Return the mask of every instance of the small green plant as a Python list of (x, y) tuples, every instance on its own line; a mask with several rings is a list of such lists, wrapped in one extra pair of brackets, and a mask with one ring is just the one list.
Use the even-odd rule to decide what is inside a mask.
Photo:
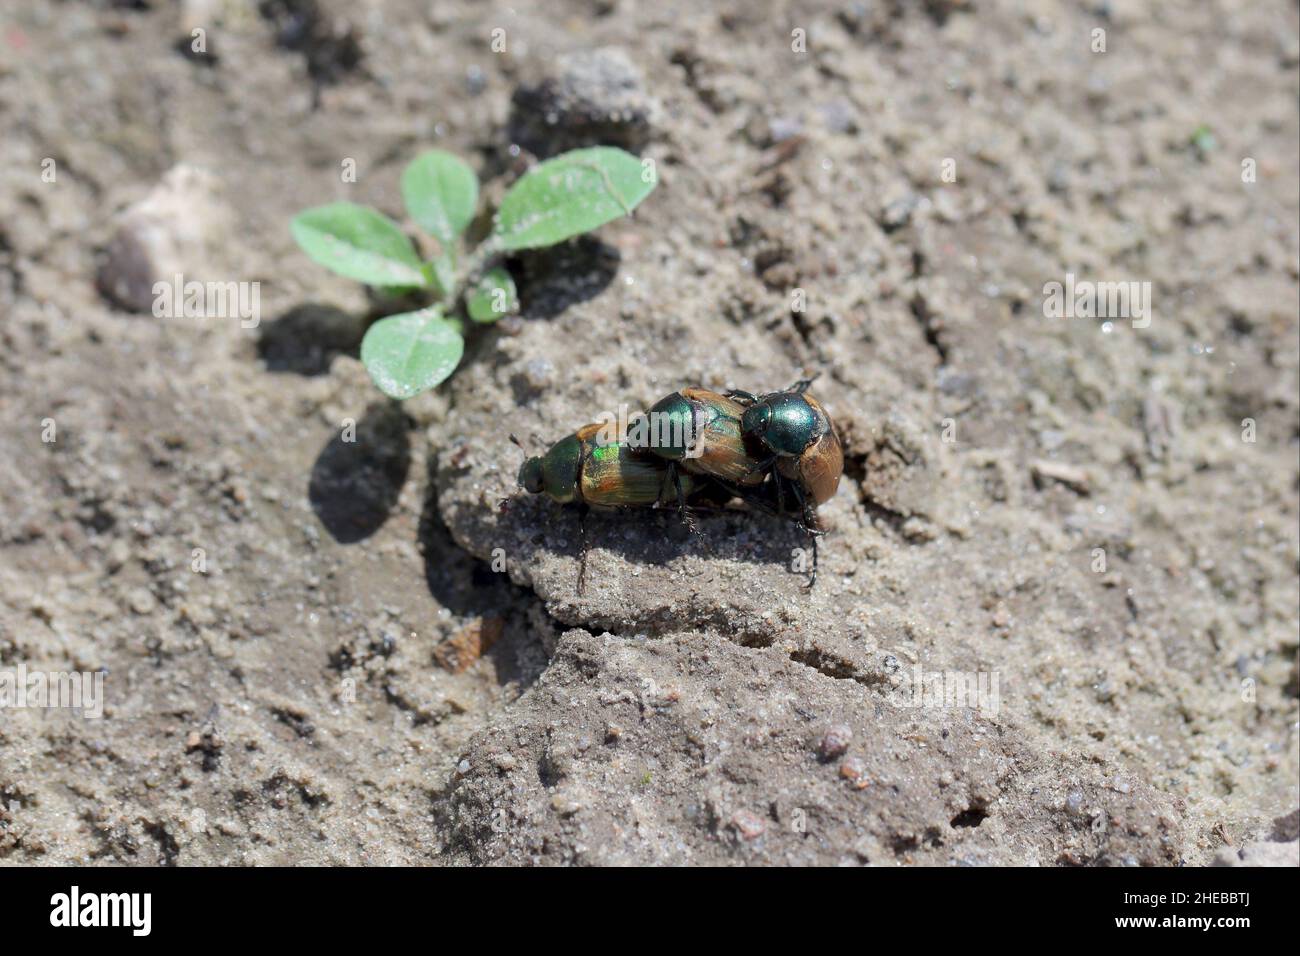
[(1206, 124), (1200, 124), (1193, 132), (1189, 139), (1189, 143), (1196, 152), (1199, 158), (1203, 159), (1216, 149), (1217, 141), (1210, 127)]
[(423, 293), (429, 300), (425, 308), (382, 318), (369, 328), (361, 344), (360, 356), (377, 388), (394, 399), (406, 399), (441, 384), (463, 358), (466, 316), (472, 323), (491, 323), (518, 309), (516, 289), (509, 272), (499, 264), (508, 253), (558, 244), (631, 212), (657, 185), (653, 163), (611, 146), (573, 150), (542, 163), (523, 175), (506, 193), (496, 213), (490, 235), (462, 260), (461, 238), (476, 214), (479, 188), (475, 173), (455, 155), (435, 150), (421, 154), (402, 172), (401, 191), (408, 216), (437, 242), (438, 252), (426, 262), (396, 222), (374, 209), (346, 201), (307, 209), (293, 219), (290, 230), (301, 248), (318, 263), (342, 275), (395, 294)]

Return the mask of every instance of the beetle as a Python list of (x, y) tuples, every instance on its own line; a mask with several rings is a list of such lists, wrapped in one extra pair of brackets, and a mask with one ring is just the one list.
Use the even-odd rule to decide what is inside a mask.
[(652, 444), (651, 450), (669, 462), (672, 475), (679, 469), (695, 475), (707, 475), (735, 495), (767, 511), (790, 514), (787, 498), (793, 503), (799, 525), (811, 538), (814, 562), (809, 585), (815, 584), (818, 553), (816, 537), (823, 533), (817, 525), (816, 508), (835, 495), (843, 469), (843, 451), (830, 418), (818, 401), (806, 392), (813, 382), (808, 378), (780, 391), (758, 395), (742, 390), (719, 393), (696, 387), (685, 388), (663, 399), (650, 409), (651, 421), (671, 424), (671, 428), (652, 426), (652, 435), (671, 439)]
[[(532, 494), (543, 493), (561, 505), (574, 502), (597, 507), (643, 506), (670, 503), (677, 500), (677, 487), (671, 482), (666, 465), (625, 441), (616, 440), (602, 442), (598, 434), (608, 426), (594, 422), (555, 442), (544, 455), (526, 459), (519, 472), (519, 485)], [(681, 482), (683, 496), (689, 497), (695, 483), (684, 475)]]
[(650, 409), (651, 435), (651, 452), (689, 473), (713, 477), (738, 488), (751, 488), (762, 484), (766, 477), (765, 470), (756, 467), (763, 450), (756, 439), (750, 440), (743, 434), (742, 419), (746, 407), (727, 395), (697, 387), (687, 387), (662, 399)]
[[(708, 480), (673, 472), (667, 462), (624, 440), (605, 440), (602, 435), (609, 427), (607, 423), (592, 423), (554, 443), (543, 455), (525, 458), (518, 474), (518, 485), (531, 494), (543, 494), (560, 504), (577, 503), (581, 544), (578, 591), (583, 589), (588, 545), (585, 520), (589, 508), (651, 507), (676, 503), (690, 527), (685, 504), (694, 493), (707, 491)], [(522, 448), (513, 434), (510, 439)]]
[(759, 442), (768, 455), (759, 464), (761, 471), (776, 465), (779, 473), (792, 482), (792, 488), (806, 518), (836, 493), (843, 470), (843, 451), (832, 422), (820, 403), (807, 392), (813, 380), (805, 378), (784, 390), (756, 396), (746, 392), (734, 391), (727, 394), (745, 407), (741, 420), (741, 430), (746, 440)]

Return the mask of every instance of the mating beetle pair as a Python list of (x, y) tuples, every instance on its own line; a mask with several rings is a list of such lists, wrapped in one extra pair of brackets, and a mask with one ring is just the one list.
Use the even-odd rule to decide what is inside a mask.
[[(544, 493), (558, 503), (580, 503), (580, 521), (588, 507), (676, 506), (689, 525), (688, 503), (719, 506), (736, 497), (769, 514), (792, 515), (811, 540), (814, 560), (809, 587), (815, 582), (817, 565), (817, 507), (835, 494), (843, 468), (842, 449), (829, 416), (807, 390), (812, 381), (804, 379), (787, 389), (758, 396), (745, 391), (716, 392), (692, 386), (667, 396), (651, 408), (649, 419), (670, 425), (657, 433), (668, 439), (644, 444), (626, 439), (601, 441), (606, 425), (590, 424), (555, 443), (544, 455), (527, 459), (519, 472), (519, 485), (531, 494)], [(587, 545), (583, 526), (584, 569)]]

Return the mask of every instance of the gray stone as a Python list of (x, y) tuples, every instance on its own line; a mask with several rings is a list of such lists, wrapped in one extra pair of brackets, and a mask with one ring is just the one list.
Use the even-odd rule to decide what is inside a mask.
[(559, 56), (539, 81), (521, 86), (514, 95), (509, 130), (513, 141), (541, 157), (585, 146), (614, 145), (638, 153), (650, 139), (660, 105), (647, 94), (642, 74), (622, 48), (608, 47)]

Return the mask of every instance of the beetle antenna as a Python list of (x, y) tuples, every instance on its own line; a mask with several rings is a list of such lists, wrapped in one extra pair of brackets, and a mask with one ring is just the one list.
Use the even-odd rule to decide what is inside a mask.
[(802, 394), (821, 376), (820, 370), (808, 377), (801, 379), (788, 389), (788, 391), (796, 392)]

